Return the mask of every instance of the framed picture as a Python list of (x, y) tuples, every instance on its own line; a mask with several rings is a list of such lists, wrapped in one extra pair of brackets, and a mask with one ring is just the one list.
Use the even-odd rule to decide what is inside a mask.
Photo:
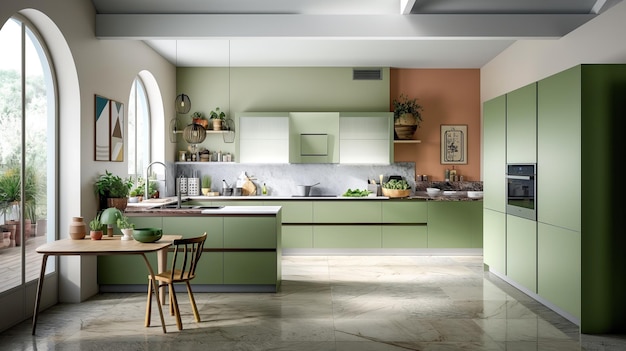
[(94, 153), (95, 161), (110, 161), (110, 142), (109, 138), (110, 118), (110, 108), (109, 99), (103, 96), (95, 95), (95, 138), (94, 136), (95, 149)]
[(441, 164), (467, 164), (467, 125), (441, 125)]
[(97, 161), (108, 161), (123, 162), (124, 160), (124, 104), (99, 95), (95, 95), (95, 116), (94, 159)]

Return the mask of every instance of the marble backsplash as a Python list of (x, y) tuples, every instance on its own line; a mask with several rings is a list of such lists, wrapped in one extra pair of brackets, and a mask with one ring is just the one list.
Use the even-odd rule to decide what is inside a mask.
[(383, 175), (385, 183), (391, 175), (403, 177), (415, 191), (424, 190), (428, 187), (437, 187), (443, 190), (482, 190), (482, 182), (439, 182), (421, 181), (415, 182), (415, 162), (400, 162), (387, 165), (354, 165), (332, 164), (251, 164), (207, 162), (177, 162), (168, 165), (167, 180), (168, 196), (174, 195), (174, 177), (184, 176), (201, 178), (206, 175), (210, 176), (212, 180), (211, 191), (221, 191), (223, 179), (234, 188), (238, 177), (243, 171), (255, 183), (259, 195), (261, 187), (265, 183), (269, 195), (280, 196), (290, 196), (297, 193), (297, 185), (311, 185), (321, 183), (311, 188), (310, 196), (331, 195), (341, 195), (348, 189), (367, 189), (368, 179), (373, 179), (378, 182), (379, 176)]

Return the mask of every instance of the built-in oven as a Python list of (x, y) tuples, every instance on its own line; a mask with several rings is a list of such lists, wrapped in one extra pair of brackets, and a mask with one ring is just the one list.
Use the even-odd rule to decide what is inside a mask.
[(536, 164), (508, 164), (506, 173), (507, 185), (507, 201), (506, 212), (509, 214), (529, 219), (536, 220), (536, 198), (537, 194), (536, 189)]

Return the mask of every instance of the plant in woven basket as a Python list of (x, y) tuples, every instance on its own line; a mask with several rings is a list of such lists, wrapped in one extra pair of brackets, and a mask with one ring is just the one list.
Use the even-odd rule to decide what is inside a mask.
[(410, 98), (404, 94), (400, 94), (399, 97), (393, 100), (394, 116), (394, 120), (395, 124), (406, 125), (416, 125), (418, 128), (422, 120), (422, 116), (421, 113), (423, 109), (421, 105), (418, 103), (416, 98)]

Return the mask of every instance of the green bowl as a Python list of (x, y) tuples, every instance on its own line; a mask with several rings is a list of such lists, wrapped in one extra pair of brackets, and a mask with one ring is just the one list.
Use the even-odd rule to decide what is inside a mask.
[(133, 231), (133, 238), (138, 241), (145, 243), (151, 243), (159, 240), (162, 236), (162, 228), (135, 228)]

